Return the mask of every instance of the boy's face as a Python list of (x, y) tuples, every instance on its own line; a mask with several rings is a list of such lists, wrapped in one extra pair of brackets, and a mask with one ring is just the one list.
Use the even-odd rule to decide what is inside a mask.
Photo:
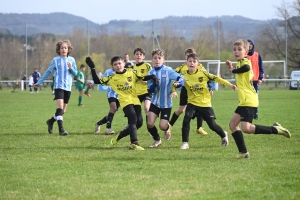
[(154, 54), (152, 58), (152, 62), (155, 68), (156, 67), (160, 67), (164, 62), (164, 57), (157, 54)]
[(234, 45), (233, 52), (234, 56), (237, 61), (242, 59), (247, 56), (248, 52), (242, 45)]
[(190, 57), (187, 61), (186, 63), (188, 67), (189, 71), (195, 71), (197, 68), (199, 64), (199, 61), (196, 59)]
[(124, 60), (126, 63), (129, 59), (129, 55), (124, 55), (123, 60), (124, 58)]
[(134, 54), (134, 58), (137, 64), (138, 63), (144, 62), (142, 61), (145, 59), (145, 55), (138, 51)]
[(86, 68), (84, 67), (80, 69), (83, 71), (85, 71)]
[(249, 44), (249, 50), (251, 51), (253, 48), (253, 43), (252, 42), (248, 42)]
[(58, 52), (60, 52), (60, 56), (65, 57), (67, 57), (68, 53), (68, 47), (67, 43), (62, 43), (60, 47), (60, 51)]
[(123, 60), (116, 60), (118, 61), (114, 61), (112, 65), (112, 68), (117, 72), (123, 72), (124, 70), (124, 68), (125, 64)]

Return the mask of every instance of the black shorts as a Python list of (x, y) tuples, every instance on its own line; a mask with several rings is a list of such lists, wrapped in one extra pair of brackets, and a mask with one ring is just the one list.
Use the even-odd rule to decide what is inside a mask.
[(193, 119), (195, 115), (197, 117), (199, 115), (206, 121), (210, 119), (214, 119), (215, 121), (216, 117), (214, 111), (212, 107), (202, 107), (196, 106), (192, 104), (187, 104), (186, 111), (184, 112), (192, 113), (191, 115)]
[(63, 99), (65, 104), (68, 104), (71, 94), (71, 91), (67, 91), (62, 89), (57, 89), (53, 90), (55, 91), (55, 96), (54, 100), (61, 99)]
[(161, 114), (160, 119), (164, 119), (169, 121), (171, 110), (173, 108), (160, 108), (151, 103), (149, 110), (149, 112), (152, 112), (158, 116), (159, 116), (160, 112)]
[(146, 94), (138, 95), (138, 97), (141, 103), (146, 100), (147, 100), (151, 101), (152, 95), (153, 94), (148, 93), (144, 93)]
[(235, 111), (235, 113), (239, 114), (241, 117), (241, 121), (252, 123), (255, 112), (256, 114), (256, 109), (258, 108), (254, 107), (250, 107), (242, 106), (238, 106)]
[(180, 106), (184, 106), (187, 105), (188, 100), (187, 91), (185, 87), (183, 86), (180, 93), (180, 99), (179, 104)]
[(117, 110), (120, 106), (119, 100), (113, 97), (112, 97), (108, 98), (108, 100), (109, 104), (113, 102), (115, 102), (117, 107)]

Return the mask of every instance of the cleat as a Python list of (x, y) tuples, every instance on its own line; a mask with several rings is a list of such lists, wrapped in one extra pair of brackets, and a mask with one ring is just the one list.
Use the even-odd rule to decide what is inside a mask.
[(105, 135), (110, 135), (116, 133), (112, 130), (107, 128), (105, 132)]
[(179, 148), (183, 150), (189, 149), (189, 147), (188, 142), (183, 142), (182, 146)]
[(224, 146), (228, 146), (229, 144), (228, 135), (229, 134), (225, 131), (224, 130), (225, 136), (224, 138), (221, 138), (221, 145)]
[(154, 140), (154, 142), (148, 147), (157, 147), (161, 145), (162, 144), (161, 140), (156, 141), (158, 140)]
[(273, 127), (277, 129), (279, 135), (282, 135), (288, 138), (292, 137), (291, 136), (290, 132), (286, 129), (281, 126), (278, 122), (275, 122), (273, 126)]
[(130, 144), (129, 149), (130, 150), (144, 150), (144, 148), (138, 145), (134, 144)]
[(256, 113), (253, 118), (256, 120), (259, 120), (258, 115), (257, 113)]
[(63, 136), (67, 136), (68, 134), (63, 128), (59, 130), (59, 135)]
[(241, 153), (241, 152), (235, 157), (238, 158), (250, 158), (250, 156), (249, 152), (245, 153)]
[(85, 91), (84, 94), (88, 96), (89, 97), (91, 97), (91, 94)]
[(168, 122), (169, 127), (168, 130), (164, 131), (164, 136), (165, 140), (170, 140), (171, 136), (171, 131), (172, 127)]
[(277, 122), (276, 122), (271, 126), (281, 126), (281, 124), (280, 124)]
[(84, 107), (84, 105), (82, 104), (78, 104), (79, 107)]
[(112, 146), (113, 145), (116, 145), (118, 141), (117, 139), (120, 134), (120, 132), (118, 132), (116, 136), (112, 138), (110, 142)]
[(53, 124), (51, 124), (50, 120), (47, 120), (46, 123), (48, 126), (48, 133), (51, 134), (53, 133)]
[(100, 133), (100, 125), (97, 124), (97, 121), (95, 124), (95, 133)]
[(196, 131), (197, 134), (201, 134), (202, 136), (206, 136), (209, 134), (205, 131), (204, 130), (201, 126), (200, 128), (196, 130)]

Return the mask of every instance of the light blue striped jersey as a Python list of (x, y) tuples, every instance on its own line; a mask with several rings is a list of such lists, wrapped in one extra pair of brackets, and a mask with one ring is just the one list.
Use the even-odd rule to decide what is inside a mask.
[[(60, 56), (55, 56), (52, 60), (49, 67), (48, 68), (43, 75), (36, 84), (38, 85), (42, 84), (44, 80), (46, 80), (53, 70), (54, 72), (53, 76), (55, 76), (54, 83), (54, 89), (62, 89), (67, 91), (71, 91), (72, 83), (73, 80), (72, 75), (75, 76), (77, 75), (77, 69), (76, 62), (74, 58), (69, 56), (66, 58), (64, 58)], [(70, 62), (73, 66), (69, 69), (66, 62)]]
[[(114, 98), (118, 99), (118, 94), (109, 86), (105, 86), (108, 87), (107, 92), (107, 98)], [(103, 74), (101, 77), (101, 78), (112, 75), (112, 74), (116, 72), (111, 68), (109, 69), (107, 69)]]
[[(172, 108), (172, 98), (169, 97), (172, 91), (172, 86), (174, 82), (175, 81), (179, 81), (182, 85), (184, 81), (184, 80), (180, 74), (174, 71), (171, 67), (163, 65), (160, 67), (155, 67), (150, 71), (149, 71), (148, 75), (150, 75), (155, 74), (159, 81), (152, 96), (151, 103), (160, 108)], [(152, 84), (152, 80), (148, 82), (148, 88)]]

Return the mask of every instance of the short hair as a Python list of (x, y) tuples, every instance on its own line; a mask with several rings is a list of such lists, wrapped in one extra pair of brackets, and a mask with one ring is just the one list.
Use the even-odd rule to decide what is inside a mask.
[(144, 56), (145, 54), (145, 50), (142, 48), (139, 47), (135, 49), (133, 53), (136, 54), (134, 53), (139, 52), (142, 53)]
[(122, 60), (123, 62), (123, 57), (121, 56), (115, 56), (111, 58), (111, 65), (113, 65), (113, 63), (119, 60)]
[(164, 51), (161, 49), (154, 49), (152, 52), (152, 57), (156, 54), (162, 57), (164, 57)]
[(70, 55), (73, 49), (73, 46), (72, 46), (70, 41), (68, 40), (61, 40), (63, 41), (59, 41), (56, 45), (56, 52), (59, 56), (60, 54), (60, 48), (63, 43), (66, 43), (68, 47), (68, 54), (67, 54), (69, 57), (69, 53)]
[(249, 44), (247, 40), (243, 39), (238, 39), (238, 40), (234, 42), (234, 46), (242, 46), (247, 52), (249, 49)]
[(81, 64), (80, 67), (80, 69), (87, 67), (83, 64)]
[(190, 58), (194, 58), (192, 59), (199, 61), (199, 58), (197, 54), (192, 53), (187, 56), (187, 60)]
[(196, 54), (196, 52), (194, 48), (187, 48), (185, 51), (185, 55), (188, 54)]

